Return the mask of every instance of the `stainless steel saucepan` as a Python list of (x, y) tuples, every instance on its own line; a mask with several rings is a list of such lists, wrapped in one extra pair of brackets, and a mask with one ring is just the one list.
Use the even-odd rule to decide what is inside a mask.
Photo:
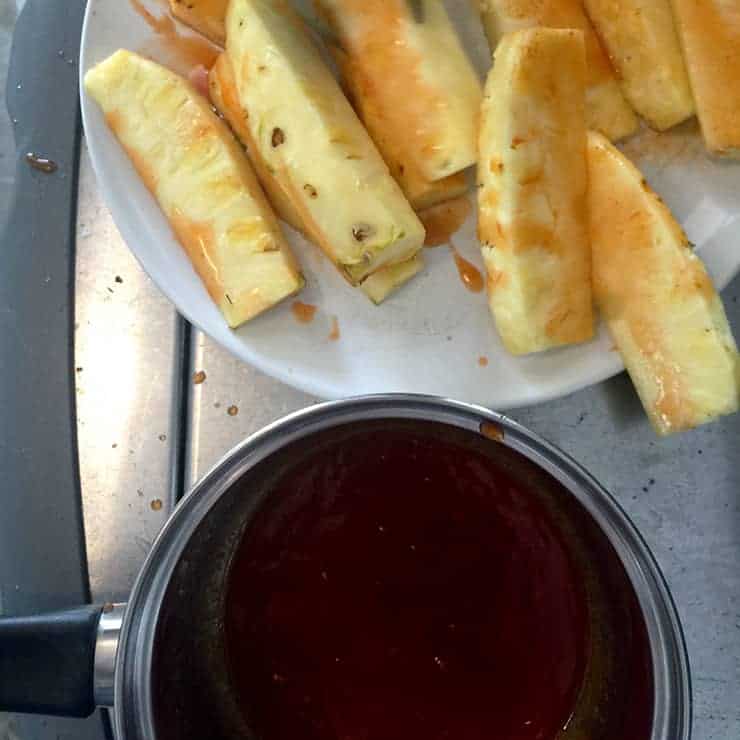
[(585, 470), (556, 448), (505, 417), (479, 407), (430, 397), (394, 395), (366, 397), (318, 405), (280, 420), (243, 442), (222, 459), (179, 504), (153, 545), (126, 605), (85, 606), (63, 613), (0, 620), (0, 710), (84, 716), (99, 706), (111, 707), (118, 740), (147, 740), (204, 736), (215, 739), (242, 736), (245, 723), (230, 686), (223, 648), (223, 603), (231, 559), (252, 516), (270, 492), (274, 475), (296, 460), (317, 439), (348, 427), (402, 419), (424, 425), (435, 424), (479, 439), (482, 433), (506, 455), (538, 468), (538, 474), (567, 491), (573, 501), (594, 524), (622, 567), (626, 583), (634, 590), (648, 636), (653, 690), (651, 740), (689, 740), (691, 729), (691, 698), (688, 661), (679, 621), (668, 588), (649, 549), (616, 502)]

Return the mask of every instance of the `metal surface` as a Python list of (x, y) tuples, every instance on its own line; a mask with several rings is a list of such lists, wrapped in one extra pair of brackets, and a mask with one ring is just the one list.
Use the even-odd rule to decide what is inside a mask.
[(191, 382), (190, 386), (187, 461), (187, 487), (191, 486), (228, 450), (250, 435), (286, 414), (315, 403), (319, 400), (275, 381), (262, 373), (240, 362), (201, 332), (193, 331), (191, 377), (202, 382)]
[(126, 601), (134, 578), (154, 538), (170, 512), (176, 498), (178, 437), (182, 418), (178, 390), (184, 359), (184, 323), (166, 299), (156, 291), (124, 244), (98, 194), (84, 145), (80, 170), (80, 191), (77, 230), (77, 317), (75, 343), (75, 368), (84, 524), (87, 537), (90, 585), (93, 602)]
[[(187, 559), (190, 539), (219, 501), (246, 472), (297, 440), (309, 439), (318, 432), (349, 424), (360, 425), (374, 419), (414, 419), (432, 421), (458, 427), (478, 434), (483, 423), (492, 423), (503, 434), (498, 443), (516, 450), (550, 473), (568, 489), (596, 521), (619, 556), (638, 597), (650, 640), (655, 685), (653, 740), (688, 740), (690, 734), (691, 700), (687, 658), (677, 615), (664, 581), (642, 539), (607, 492), (593, 478), (559, 450), (511, 420), (479, 407), (429, 397), (396, 395), (370, 397), (330, 403), (299, 411), (255, 434), (212, 468), (173, 514), (157, 540), (134, 587), (122, 627), (115, 677), (114, 718), (118, 736), (127, 740), (148, 740), (155, 737), (152, 703), (152, 656), (162, 602), (180, 558)], [(255, 511), (255, 504), (247, 502), (249, 513)]]
[(103, 608), (98, 625), (94, 659), (94, 696), (97, 706), (113, 707), (115, 666), (120, 633), (125, 611), (125, 604), (107, 604)]

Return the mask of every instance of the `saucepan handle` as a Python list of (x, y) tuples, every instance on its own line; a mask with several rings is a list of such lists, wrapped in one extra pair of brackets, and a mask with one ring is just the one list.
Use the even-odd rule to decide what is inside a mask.
[(73, 717), (88, 717), (99, 704), (112, 702), (115, 657), (123, 607), (119, 605), (94, 606), (89, 605), (48, 614), (0, 619), (0, 710)]

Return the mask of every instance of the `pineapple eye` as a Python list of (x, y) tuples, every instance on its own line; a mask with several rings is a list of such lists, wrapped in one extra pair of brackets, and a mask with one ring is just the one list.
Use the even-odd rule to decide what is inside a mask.
[(285, 142), (285, 134), (281, 128), (275, 127), (272, 132), (271, 142), (274, 149), (281, 145)]
[(352, 228), (352, 234), (355, 240), (361, 243), (375, 234), (375, 227), (365, 223), (354, 224)]

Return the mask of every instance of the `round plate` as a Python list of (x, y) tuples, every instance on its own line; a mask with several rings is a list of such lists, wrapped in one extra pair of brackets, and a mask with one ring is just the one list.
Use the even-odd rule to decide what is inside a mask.
[[(450, 397), (499, 409), (532, 404), (564, 395), (617, 374), (624, 366), (603, 328), (593, 342), (521, 358), (510, 356), (500, 343), (483, 293), (470, 293), (460, 280), (449, 248), (425, 249), (426, 270), (379, 307), (375, 306), (359, 291), (350, 287), (319, 250), (286, 227), (286, 231), (306, 274), (307, 284), (299, 300), (319, 307), (314, 321), (306, 325), (295, 322), (289, 300), (234, 332), (229, 329), (198, 278), (159, 209), (105, 123), (99, 108), (82, 90), (81, 100), (87, 143), (100, 189), (126, 242), (149, 275), (186, 318), (235, 355), (280, 380), (319, 397), (334, 398), (379, 392), (416, 392)], [(692, 121), (662, 136), (646, 130), (622, 146), (673, 210), (704, 259), (716, 284), (722, 288), (740, 268), (740, 209), (737, 198), (740, 164), (714, 161), (705, 154), (696, 122)], [(165, 63), (173, 61), (142, 17), (125, 0), (89, 0), (83, 33), (81, 75), (119, 48), (145, 52)], [(473, 215), (452, 240), (459, 253), (482, 269)], [(466, 18), (456, 18), (478, 65), (485, 65), (489, 57), (481, 32)], [(333, 316), (337, 319), (341, 337), (335, 342), (329, 338)], [(148, 0), (153, 13), (164, 12), (154, 0)]]

